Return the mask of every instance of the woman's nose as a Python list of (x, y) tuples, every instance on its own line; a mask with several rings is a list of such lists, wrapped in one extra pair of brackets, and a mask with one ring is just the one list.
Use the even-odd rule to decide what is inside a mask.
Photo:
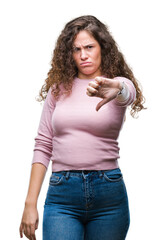
[(83, 50), (81, 50), (81, 60), (86, 60), (88, 57), (86, 52), (83, 48)]

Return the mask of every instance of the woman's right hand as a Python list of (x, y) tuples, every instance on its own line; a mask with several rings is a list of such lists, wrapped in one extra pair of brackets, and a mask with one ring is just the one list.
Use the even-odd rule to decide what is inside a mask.
[(20, 232), (20, 237), (22, 238), (24, 232), (24, 234), (28, 239), (32, 240), (36, 240), (35, 230), (38, 228), (39, 217), (38, 214), (37, 207), (33, 206), (25, 206), (21, 222), (19, 230)]

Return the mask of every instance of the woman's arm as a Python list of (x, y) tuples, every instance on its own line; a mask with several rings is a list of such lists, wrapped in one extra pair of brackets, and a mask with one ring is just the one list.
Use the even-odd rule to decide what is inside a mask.
[(20, 237), (23, 237), (23, 233), (28, 238), (34, 240), (36, 239), (35, 232), (38, 226), (38, 219), (37, 202), (39, 194), (44, 178), (47, 169), (51, 158), (53, 145), (52, 147), (53, 130), (51, 125), (52, 115), (55, 108), (55, 100), (51, 92), (51, 88), (50, 88), (47, 95), (42, 112), (38, 130), (37, 138), (36, 136), (35, 140), (35, 144), (32, 165), (29, 187), (26, 199), (25, 204), (24, 210), (20, 226)]
[(38, 163), (36, 163), (32, 165), (30, 180), (29, 185), (27, 196), (26, 198), (24, 210), (20, 226), (20, 235), (21, 239), (23, 237), (23, 233), (29, 239), (31, 239), (36, 240), (35, 231), (38, 227), (38, 220), (39, 220), (37, 208), (37, 202), (38, 198), (41, 188), (45, 175), (46, 171), (47, 168), (42, 164)]
[(95, 80), (90, 82), (87, 88), (87, 95), (90, 96), (94, 96), (102, 98), (102, 101), (101, 101), (97, 104), (96, 109), (97, 111), (105, 104), (114, 99), (118, 100), (117, 101), (117, 104), (124, 107), (129, 105), (135, 100), (136, 94), (136, 90), (133, 84), (129, 79), (122, 77), (117, 77), (113, 79), (106, 78), (102, 77), (96, 77)]

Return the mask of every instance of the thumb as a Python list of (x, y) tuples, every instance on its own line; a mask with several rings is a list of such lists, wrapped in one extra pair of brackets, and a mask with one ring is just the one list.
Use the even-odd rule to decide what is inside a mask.
[(108, 102), (108, 99), (106, 98), (104, 99), (98, 103), (96, 107), (96, 111), (98, 111), (102, 106)]
[(39, 220), (37, 219), (35, 226), (36, 231), (38, 228)]

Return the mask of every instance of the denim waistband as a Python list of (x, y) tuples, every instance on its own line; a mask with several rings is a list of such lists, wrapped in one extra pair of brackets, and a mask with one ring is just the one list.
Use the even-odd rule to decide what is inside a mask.
[(68, 172), (73, 173), (84, 173), (82, 172), (87, 173), (95, 172), (96, 173), (100, 171), (103, 172), (115, 170), (120, 168), (114, 168), (114, 169), (100, 170), (66, 170), (55, 172), (53, 173), (64, 173)]
[(69, 170), (54, 172), (52, 173), (59, 173), (65, 175), (66, 179), (68, 179), (70, 175), (82, 175), (84, 178), (85, 180), (85, 175), (90, 174), (94, 175), (97, 174), (100, 176), (98, 177), (102, 177), (105, 172), (117, 170), (120, 168), (114, 168), (116, 169), (101, 170)]

